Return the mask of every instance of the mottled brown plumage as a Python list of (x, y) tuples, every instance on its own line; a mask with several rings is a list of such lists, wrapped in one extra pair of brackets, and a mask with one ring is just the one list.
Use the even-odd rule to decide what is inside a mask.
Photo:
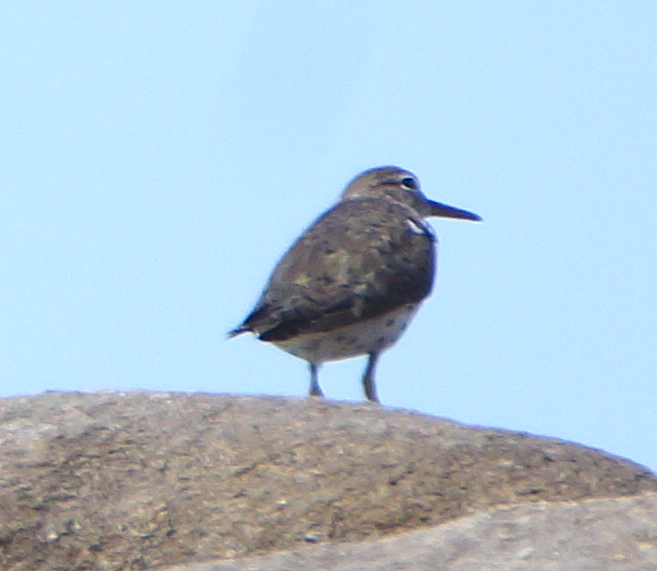
[(422, 300), (429, 295), (433, 284), (435, 260), (434, 234), (423, 218), (433, 216), (480, 220), (477, 215), (428, 200), (421, 192), (416, 178), (412, 173), (396, 167), (383, 167), (366, 171), (351, 181), (336, 205), (321, 216), (300, 236), (276, 267), (253, 311), (238, 328), (230, 332), (230, 336), (250, 331), (256, 333), (261, 340), (271, 342), (284, 350), (309, 362), (311, 371), (311, 395), (322, 396), (317, 379), (317, 368), (323, 362), (365, 354), (370, 357), (363, 381), (367, 399), (377, 401), (374, 383), (374, 370), (379, 353), (394, 343), (402, 333)]

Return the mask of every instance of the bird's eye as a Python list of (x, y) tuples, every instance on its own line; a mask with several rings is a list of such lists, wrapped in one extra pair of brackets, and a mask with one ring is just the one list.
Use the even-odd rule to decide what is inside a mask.
[(417, 190), (417, 184), (414, 178), (410, 177), (406, 177), (401, 180), (402, 185), (413, 190)]

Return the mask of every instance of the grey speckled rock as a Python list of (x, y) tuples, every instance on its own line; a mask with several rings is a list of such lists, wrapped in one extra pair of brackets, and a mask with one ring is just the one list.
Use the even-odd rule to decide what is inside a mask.
[(330, 544), (259, 557), (249, 557), (241, 560), (167, 568), (166, 571), (289, 571), (293, 570), (354, 571), (594, 571), (654, 571), (657, 567), (657, 495), (650, 493), (644, 496), (603, 500), (587, 500), (580, 503), (543, 503), (493, 509), (422, 531), (404, 533), (387, 538), (351, 544)]
[(0, 568), (8, 570), (136, 570), (294, 548), (309, 543), (354, 541), (439, 524), (495, 505), (635, 495), (657, 489), (657, 479), (644, 468), (609, 455), (569, 443), (522, 434), (473, 428), (413, 413), (319, 400), (297, 400), (194, 394), (132, 393), (48, 393), (35, 397), (0, 400)]

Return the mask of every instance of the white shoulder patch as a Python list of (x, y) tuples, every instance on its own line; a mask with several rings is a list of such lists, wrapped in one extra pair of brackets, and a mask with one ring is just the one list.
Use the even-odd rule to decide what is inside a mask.
[(422, 221), (416, 220), (411, 218), (407, 218), (406, 221), (408, 227), (412, 233), (420, 235), (424, 235), (432, 237), (433, 233), (429, 227)]

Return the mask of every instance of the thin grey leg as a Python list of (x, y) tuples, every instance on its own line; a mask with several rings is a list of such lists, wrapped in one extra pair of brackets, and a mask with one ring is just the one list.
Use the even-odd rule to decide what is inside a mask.
[(318, 372), (319, 366), (313, 363), (309, 363), (311, 378), (309, 395), (317, 397), (323, 397), (324, 395), (319, 385), (318, 380)]
[(374, 376), (375, 370), (379, 354), (374, 352), (369, 354), (369, 357), (367, 365), (362, 381), (365, 394), (368, 400), (375, 403), (379, 403), (379, 401), (376, 392)]

